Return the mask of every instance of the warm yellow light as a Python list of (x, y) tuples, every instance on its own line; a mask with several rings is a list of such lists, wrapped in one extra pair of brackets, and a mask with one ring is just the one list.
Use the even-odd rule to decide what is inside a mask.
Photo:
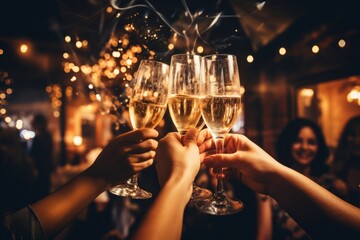
[(248, 55), (247, 57), (247, 61), (248, 63), (252, 63), (254, 61), (254, 57), (252, 55)]
[(197, 49), (198, 54), (199, 53), (203, 53), (204, 49), (202, 46), (198, 46)]
[(60, 112), (59, 111), (55, 111), (54, 110), (53, 115), (55, 118), (59, 118), (60, 116)]
[(281, 55), (285, 55), (286, 53), (286, 49), (283, 47), (282, 46), (279, 50), (279, 54)]
[(29, 48), (27, 44), (21, 44), (20, 47), (20, 52), (24, 54), (26, 54), (28, 52)]
[(47, 93), (51, 93), (52, 91), (52, 87), (50, 86), (46, 86), (45, 90), (46, 90)]
[(114, 58), (119, 58), (121, 54), (120, 53), (119, 51), (114, 51), (113, 50), (112, 55)]
[(7, 113), (5, 112), (7, 112), (5, 108), (1, 108), (0, 110), (0, 114), (2, 114), (3, 115)]
[(81, 136), (74, 136), (73, 138), (73, 142), (75, 146), (80, 146), (82, 144), (83, 140)]
[(71, 37), (69, 36), (65, 36), (65, 42), (69, 43), (71, 41)]
[(312, 52), (316, 54), (317, 53), (318, 53), (320, 49), (319, 48), (317, 45), (313, 45), (312, 50)]
[(311, 105), (311, 101), (314, 94), (314, 90), (309, 88), (304, 88), (300, 90), (299, 94), (302, 99), (303, 99), (305, 106), (309, 106)]
[(123, 39), (122, 44), (123, 47), (125, 47), (129, 44), (129, 40), (127, 39)]
[(111, 13), (113, 10), (113, 8), (109, 6), (109, 7), (106, 8), (106, 11), (107, 13)]
[(64, 54), (63, 52), (63, 57), (64, 59), (68, 59), (69, 58), (69, 54), (65, 52)]
[(303, 97), (312, 97), (314, 94), (314, 90), (312, 89), (305, 88), (300, 91), (300, 96)]
[(23, 128), (23, 121), (20, 119), (19, 118), (16, 122), (16, 125), (15, 125), (17, 129), (19, 129)]
[(338, 46), (341, 48), (345, 47), (346, 43), (347, 42), (343, 39), (340, 39), (338, 42)]
[(245, 93), (245, 89), (242, 85), (240, 88), (240, 94), (243, 95)]
[(127, 65), (131, 65), (132, 64), (132, 60), (131, 59), (127, 59), (126, 62)]
[(65, 90), (65, 94), (67, 97), (71, 97), (73, 94), (73, 88), (71, 86), (67, 86)]
[(76, 45), (77, 48), (81, 48), (83, 44), (82, 43), (81, 41), (77, 41), (75, 45)]
[(3, 55), (4, 52), (3, 49), (0, 49), (0, 55)]
[(170, 50), (174, 49), (174, 44), (170, 43), (168, 46), (169, 51)]
[(347, 100), (349, 103), (352, 102), (356, 102), (360, 107), (360, 86), (356, 86), (351, 89), (351, 90), (347, 95)]
[(78, 66), (74, 66), (72, 69), (72, 71), (77, 72), (75, 73), (79, 72), (80, 68)]

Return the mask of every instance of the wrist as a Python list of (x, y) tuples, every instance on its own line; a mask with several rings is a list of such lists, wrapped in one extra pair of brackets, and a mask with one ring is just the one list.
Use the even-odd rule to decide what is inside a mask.
[(184, 198), (183, 199), (185, 206), (190, 199), (192, 191), (192, 181), (190, 177), (185, 174), (181, 174), (183, 175), (172, 175), (164, 184), (162, 188), (163, 189), (169, 189), (169, 190), (174, 192), (174, 194), (178, 194), (180, 198)]
[(99, 192), (102, 192), (106, 190), (110, 187), (111, 184), (107, 181), (106, 181), (104, 177), (100, 174), (91, 166), (89, 168), (85, 170), (82, 174), (85, 178), (87, 178), (93, 183), (95, 188), (98, 189)]

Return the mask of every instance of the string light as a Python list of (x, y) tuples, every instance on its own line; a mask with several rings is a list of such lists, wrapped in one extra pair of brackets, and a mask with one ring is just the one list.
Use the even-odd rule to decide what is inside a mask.
[(282, 46), (279, 50), (279, 54), (281, 55), (285, 55), (286, 53), (286, 49), (283, 47)]
[(346, 43), (347, 42), (343, 39), (340, 39), (338, 42), (338, 46), (341, 48), (345, 47)]
[(317, 45), (313, 45), (312, 48), (312, 52), (316, 54), (317, 53), (318, 53), (320, 49), (319, 48)]
[(30, 47), (26, 44), (21, 44), (20, 47), (20, 51), (22, 54), (26, 54), (28, 52), (29, 48)]
[(252, 55), (248, 55), (247, 58), (246, 58), (248, 63), (252, 63), (254, 61), (254, 57)]

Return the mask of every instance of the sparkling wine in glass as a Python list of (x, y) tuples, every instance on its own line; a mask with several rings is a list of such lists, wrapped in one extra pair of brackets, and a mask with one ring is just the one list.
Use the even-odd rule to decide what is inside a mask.
[[(142, 60), (140, 63), (132, 91), (129, 104), (129, 109), (130, 121), (133, 129), (150, 128), (155, 128), (163, 117), (167, 109), (168, 89), (168, 76), (169, 66), (166, 64), (161, 62), (150, 60)], [(115, 195), (137, 199), (144, 199), (151, 198), (152, 194), (142, 189), (138, 185), (138, 174), (134, 174), (125, 184), (120, 184), (108, 190)]]
[[(224, 54), (215, 54), (202, 57), (202, 76), (201, 80), (202, 84), (201, 95), (201, 108), (202, 116), (208, 129), (211, 133), (216, 145), (216, 153), (223, 153), (224, 145), (224, 139), (226, 135), (231, 129), (241, 111), (241, 94), (239, 73), (236, 56)], [(210, 198), (199, 200), (195, 203), (198, 210), (205, 213), (213, 215), (225, 215), (237, 213), (243, 209), (243, 203), (239, 200), (230, 199), (226, 194), (224, 190), (222, 168), (213, 170), (218, 180), (216, 190)]]
[[(169, 93), (168, 106), (171, 118), (178, 132), (182, 135), (186, 134), (188, 129), (197, 127), (201, 129), (203, 125), (202, 124), (200, 105), (200, 87), (201, 65), (201, 58), (199, 55), (191, 54), (175, 54), (171, 58), (169, 77)], [(209, 190), (198, 187), (193, 182), (193, 192), (191, 198), (192, 200), (196, 200), (200, 198), (204, 198), (208, 197), (212, 194)]]

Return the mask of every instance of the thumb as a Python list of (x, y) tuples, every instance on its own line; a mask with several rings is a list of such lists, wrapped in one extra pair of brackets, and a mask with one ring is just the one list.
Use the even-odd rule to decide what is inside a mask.
[(183, 143), (185, 146), (189, 146), (191, 144), (195, 144), (197, 147), (196, 140), (199, 133), (199, 130), (195, 129), (197, 128), (192, 128), (190, 129), (189, 129), (184, 137), (183, 142)]

